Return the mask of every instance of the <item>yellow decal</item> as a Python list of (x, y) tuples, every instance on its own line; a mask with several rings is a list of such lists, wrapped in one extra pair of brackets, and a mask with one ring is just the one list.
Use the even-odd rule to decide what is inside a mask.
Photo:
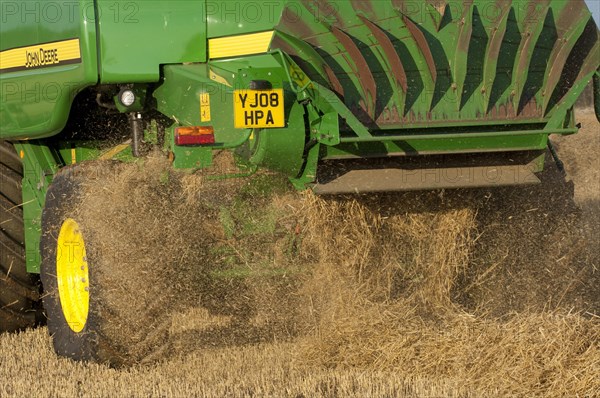
[(207, 93), (201, 93), (200, 96), (200, 110), (201, 122), (210, 122), (211, 120), (211, 114), (210, 95)]
[(232, 87), (230, 83), (222, 76), (217, 73), (211, 68), (210, 71), (210, 76), (211, 80), (229, 87)]
[(211, 59), (231, 57), (235, 57), (253, 54), (266, 53), (269, 49), (270, 44), (274, 34), (274, 30), (265, 32), (227, 37), (211, 39), (209, 39), (209, 55)]
[(78, 333), (82, 331), (86, 325), (89, 312), (89, 304), (90, 300), (89, 289), (90, 285), (87, 258), (84, 240), (78, 223), (72, 219), (66, 219), (63, 223), (59, 232), (56, 250), (56, 277), (60, 302), (65, 320), (73, 332)]
[(268, 128), (285, 127), (284, 98), (283, 93), (283, 89), (275, 89), (271, 90), (234, 90), (234, 124), (235, 128)]
[(311, 81), (302, 70), (297, 65), (293, 64), (291, 64), (289, 69), (290, 75), (293, 81), (300, 87), (304, 87), (308, 86), (311, 82)]
[(63, 65), (81, 63), (81, 58), (80, 43), (79, 39), (71, 39), (69, 40), (38, 44), (31, 46), (15, 48), (0, 52), (0, 72), (4, 73), (18, 71), (43, 68)]
[(76, 150), (77, 149), (73, 148), (71, 150), (71, 162), (72, 164), (76, 164), (77, 162), (77, 155)]
[(131, 143), (131, 139), (126, 141), (122, 144), (117, 145), (104, 153), (98, 158), (101, 160), (109, 160), (113, 158), (130, 147)]

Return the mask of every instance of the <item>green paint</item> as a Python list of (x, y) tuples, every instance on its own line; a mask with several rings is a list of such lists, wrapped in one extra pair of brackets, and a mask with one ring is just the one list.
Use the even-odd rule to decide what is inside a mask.
[(59, 154), (51, 148), (38, 141), (14, 143), (16, 151), (23, 154), (22, 158), (24, 175), (22, 183), (23, 189), (23, 213), (25, 225), (25, 235), (26, 265), (29, 273), (39, 273), (41, 260), (39, 253), (39, 244), (41, 236), (41, 217), (47, 190), (54, 176), (62, 165)]
[(52, 21), (44, 15), (45, 4), (41, 2), (18, 1), (2, 3), (2, 22), (0, 26), (0, 50), (4, 51), (9, 49), (76, 38), (80, 39), (81, 63), (39, 69), (0, 73), (0, 139), (32, 139), (46, 137), (59, 133), (65, 126), (74, 97), (82, 89), (98, 81), (96, 35), (96, 25), (82, 17), (88, 10), (93, 21), (94, 2), (90, 0), (82, 0), (77, 2), (52, 3), (52, 7), (57, 7), (56, 21), (53, 14)]
[(96, 8), (101, 11), (98, 19), (99, 27), (100, 83), (133, 83), (158, 82), (160, 78), (160, 65), (194, 62), (202, 62), (206, 60), (206, 43), (205, 0), (137, 1), (128, 2), (109, 0), (95, 0)]

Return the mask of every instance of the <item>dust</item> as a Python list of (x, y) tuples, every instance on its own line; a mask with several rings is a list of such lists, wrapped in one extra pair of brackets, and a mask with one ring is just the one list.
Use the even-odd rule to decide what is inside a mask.
[(292, 319), (293, 298), (286, 293), (294, 290), (295, 281), (285, 274), (298, 272), (289, 264), (273, 265), (275, 259), (285, 263), (294, 247), (296, 222), (288, 207), (294, 193), (276, 194), (277, 187), (288, 187), (282, 177), (265, 173), (246, 178), (213, 178), (218, 175), (235, 173), (227, 154), (217, 156), (216, 167), (204, 173), (191, 174), (174, 171), (166, 158), (157, 152), (136, 163), (91, 162), (81, 164), (76, 172), (81, 192), (76, 214), (82, 225), (91, 266), (92, 323), (97, 323), (103, 340), (111, 345), (112, 366), (157, 362), (199, 348), (232, 344), (247, 344), (289, 338), (298, 332)]
[[(547, 211), (541, 219), (531, 216), (529, 202), (493, 213), (497, 220), (504, 220), (501, 234), (487, 231), (489, 213), (497, 203), (488, 192), (456, 192), (371, 196), (367, 199), (339, 199), (334, 201), (311, 197), (307, 200), (307, 251), (313, 253), (314, 272), (306, 281), (303, 292), (308, 298), (307, 316), (312, 320), (312, 329), (299, 345), (299, 355), (307, 365), (337, 368), (359, 368), (399, 372), (407, 377), (432, 377), (459, 381), (470, 391), (501, 396), (562, 396), (569, 395), (594, 396), (600, 389), (597, 375), (600, 370), (600, 320), (593, 310), (598, 304), (598, 295), (588, 294), (595, 289), (594, 280), (580, 280), (581, 275), (594, 272), (593, 265), (573, 256), (558, 257), (554, 249), (571, 253), (570, 244), (578, 233), (577, 216), (560, 207), (552, 218)], [(588, 242), (576, 250), (585, 260), (594, 247)], [(527, 234), (509, 222), (525, 222)], [(568, 266), (578, 270), (574, 274), (557, 274)], [(406, 201), (418, 203), (407, 210)], [(523, 285), (511, 286), (525, 276)], [(551, 284), (562, 288), (547, 289)], [(520, 274), (513, 275), (517, 266)]]
[(80, 173), (86, 177), (81, 185), (81, 202), (79, 206), (79, 219), (84, 220), (84, 231), (89, 256), (93, 265), (91, 297), (102, 304), (94, 307), (97, 312), (91, 316), (103, 326), (101, 332), (116, 348), (119, 359), (115, 364), (127, 364), (160, 359), (170, 350), (168, 331), (171, 326), (173, 314), (201, 301), (202, 287), (210, 285), (209, 270), (211, 266), (209, 250), (222, 235), (214, 207), (209, 200), (193, 202), (186, 200), (188, 194), (182, 186), (183, 176), (171, 172), (168, 161), (157, 155), (152, 155), (146, 161), (133, 164), (113, 164), (108, 168), (102, 163), (84, 165)]
[[(597, 396), (600, 392), (597, 376), (600, 372), (600, 317), (598, 215), (594, 206), (599, 196), (598, 183), (589, 177), (598, 171), (593, 162), (575, 174), (569, 168), (566, 179), (550, 159), (541, 185), (530, 187), (374, 195), (326, 200), (309, 195), (304, 198), (306, 219), (304, 244), (314, 271), (305, 281), (303, 293), (309, 298), (305, 315), (311, 319), (312, 328), (299, 345), (299, 355), (307, 365), (331, 368), (356, 368), (393, 371), (409, 377), (430, 377), (458, 381), (469, 390), (484, 396)], [(583, 135), (569, 147), (565, 138), (560, 152), (567, 159), (575, 153), (586, 153), (584, 142), (598, 143), (597, 130), (585, 129)]]
[[(207, 350), (241, 350), (284, 342), (294, 369), (309, 372), (319, 369), (338, 373), (357, 368), (369, 373), (388, 371), (404, 380), (437, 380), (479, 395), (594, 396), (600, 389), (596, 376), (600, 371), (600, 295), (598, 291), (598, 213), (596, 207), (600, 192), (593, 183), (597, 167), (584, 167), (582, 149), (591, 132), (571, 144), (558, 139), (560, 155), (577, 159), (566, 180), (550, 161), (542, 185), (531, 187), (390, 194), (327, 198), (292, 192), (283, 177), (265, 172), (244, 179), (214, 179), (215, 173), (189, 174), (174, 172), (160, 155), (140, 163), (93, 166), (79, 210), (93, 242), (91, 256), (97, 260), (98, 297), (107, 302), (103, 332), (115, 342), (124, 364), (184, 361), (187, 356)], [(229, 174), (235, 174), (225, 153), (216, 164)]]

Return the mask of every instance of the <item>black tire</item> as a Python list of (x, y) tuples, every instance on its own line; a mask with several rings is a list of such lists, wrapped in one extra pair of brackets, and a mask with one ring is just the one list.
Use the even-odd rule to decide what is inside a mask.
[(25, 258), (23, 212), (20, 206), (22, 202), (21, 183), (23, 172), (21, 161), (11, 144), (5, 141), (0, 141), (0, 332), (12, 332), (35, 326), (40, 317), (39, 301), (40, 297), (38, 279), (34, 276), (27, 273)]
[[(54, 349), (58, 355), (81, 361), (88, 361), (106, 364), (115, 367), (126, 366), (142, 362), (152, 354), (152, 350), (143, 350), (138, 347), (149, 342), (134, 340), (128, 332), (116, 336), (106, 331), (120, 327), (124, 317), (112, 304), (121, 298), (112, 296), (114, 290), (114, 282), (105, 277), (106, 271), (102, 270), (105, 262), (94, 225), (87, 225), (84, 217), (78, 209), (89, 187), (101, 185), (94, 180), (101, 173), (111, 172), (116, 163), (109, 162), (92, 162), (63, 168), (55, 177), (47, 193), (45, 208), (42, 217), (42, 229), (43, 233), (40, 246), (42, 257), (41, 277), (44, 290), (43, 304), (46, 312), (48, 328), (53, 340)], [(89, 309), (86, 322), (81, 330), (76, 330), (70, 326), (63, 311), (58, 285), (57, 258), (58, 244), (61, 228), (68, 218), (76, 221), (83, 237), (85, 249), (85, 259), (89, 284)], [(155, 333), (149, 333), (154, 340), (164, 340), (163, 336)], [(144, 320), (144, 307), (134, 314)]]

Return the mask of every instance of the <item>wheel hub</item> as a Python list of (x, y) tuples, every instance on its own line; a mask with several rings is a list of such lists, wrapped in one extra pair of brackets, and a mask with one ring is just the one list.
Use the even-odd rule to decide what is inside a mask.
[(71, 329), (76, 333), (81, 332), (86, 325), (89, 311), (89, 283), (88, 266), (84, 241), (78, 223), (74, 220), (69, 218), (62, 224), (57, 242), (56, 263), (58, 289), (62, 311), (66, 321)]

